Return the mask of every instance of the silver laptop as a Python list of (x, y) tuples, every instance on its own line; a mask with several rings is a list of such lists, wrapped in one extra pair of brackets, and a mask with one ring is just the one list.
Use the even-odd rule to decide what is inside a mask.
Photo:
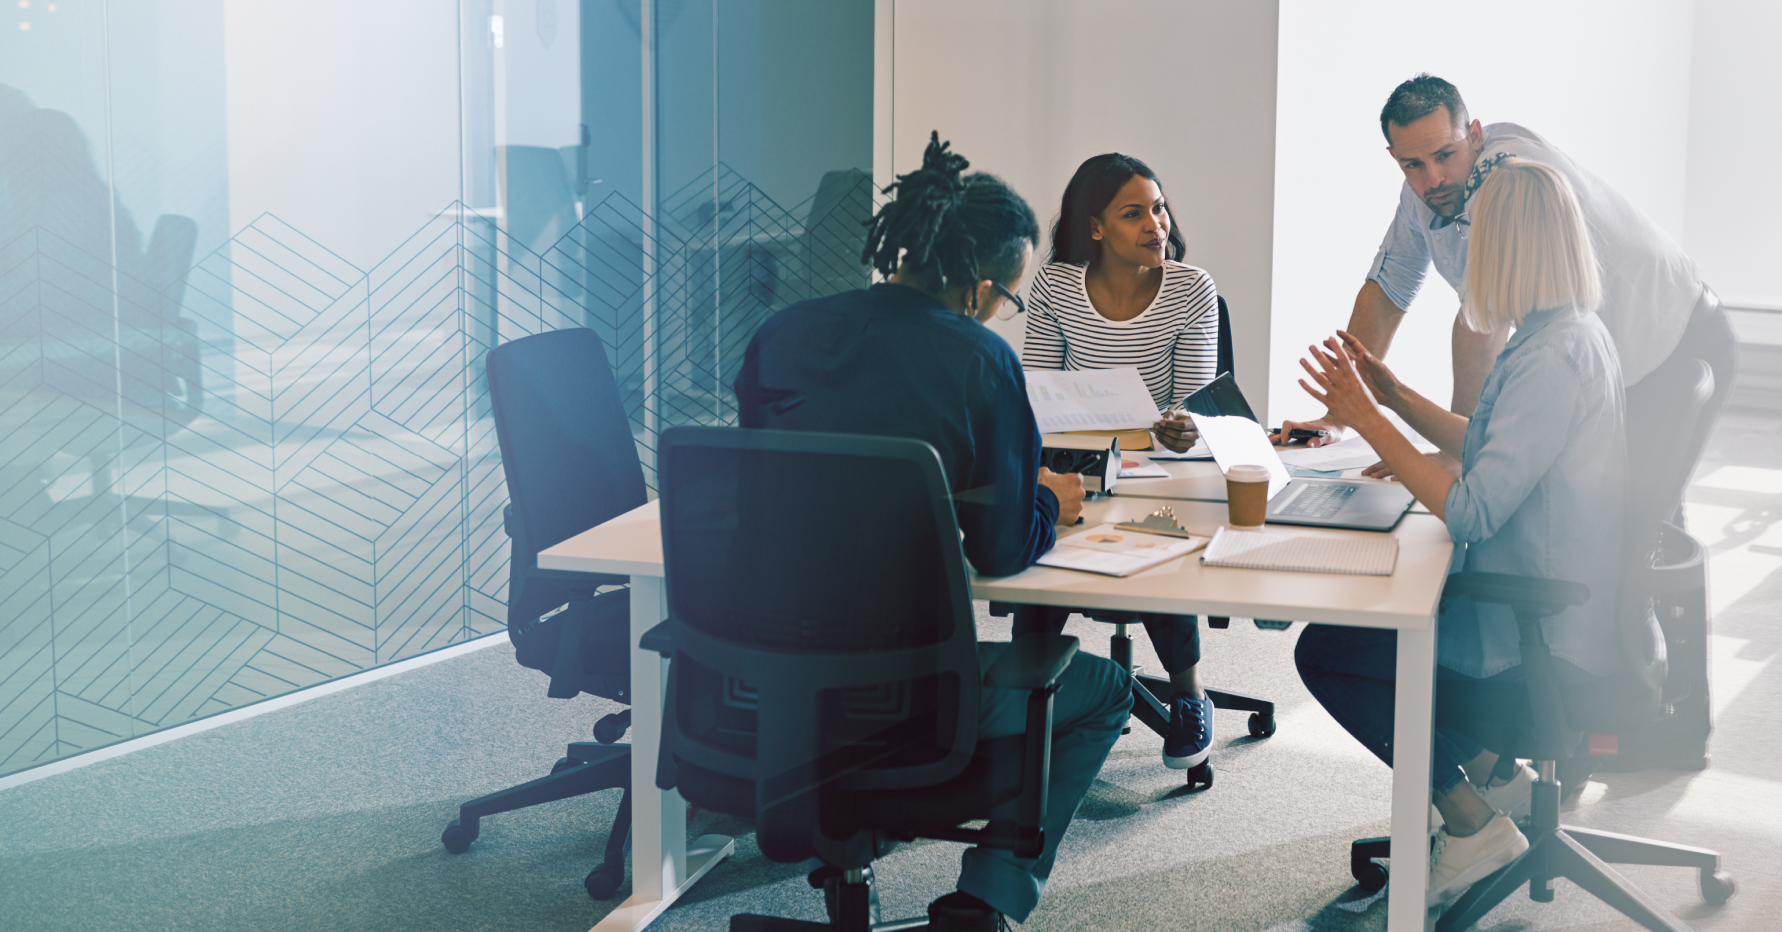
[(1185, 398), (1181, 406), (1195, 416), (1205, 442), (1222, 471), (1238, 464), (1259, 464), (1270, 472), (1268, 523), (1379, 531), (1390, 531), (1415, 502), (1414, 496), (1399, 483), (1296, 477), (1292, 476), (1228, 372)]

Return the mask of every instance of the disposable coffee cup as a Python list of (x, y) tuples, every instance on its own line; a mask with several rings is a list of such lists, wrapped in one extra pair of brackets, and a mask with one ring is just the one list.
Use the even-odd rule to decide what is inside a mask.
[(1233, 465), (1226, 473), (1228, 500), (1229, 526), (1235, 529), (1259, 529), (1265, 522), (1270, 473), (1263, 465)]

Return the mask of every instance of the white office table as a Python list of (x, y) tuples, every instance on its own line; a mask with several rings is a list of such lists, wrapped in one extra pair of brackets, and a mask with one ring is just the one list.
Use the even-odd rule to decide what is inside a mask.
[[(1401, 542), (1397, 568), (1390, 578), (1207, 568), (1192, 554), (1123, 579), (1039, 566), (1007, 578), (974, 577), (972, 596), (979, 599), (1089, 608), (1286, 619), (1398, 630), (1392, 813), (1393, 850), (1422, 852), (1428, 844), (1429, 778), (1436, 650), (1434, 621), (1453, 546), (1442, 522), (1429, 515), (1409, 514), (1394, 532)], [(666, 606), (658, 505), (653, 501), (540, 553), (540, 568), (631, 575), (634, 895), (594, 929), (605, 932), (642, 928), (733, 847), (728, 837), (704, 836), (685, 849), (684, 807), (677, 793), (655, 790), (654, 777), (661, 730), (665, 660), (636, 646), (641, 635), (663, 619)], [(1161, 505), (1169, 505), (1185, 528), (1209, 533), (1226, 519), (1224, 503), (1134, 497), (1129, 492), (1086, 504), (1084, 525), (1140, 519)], [(1394, 874), (1388, 909), (1388, 932), (1423, 930), (1425, 921), (1423, 858), (1415, 858)], [(1345, 535), (1365, 532), (1294, 528), (1282, 532)]]

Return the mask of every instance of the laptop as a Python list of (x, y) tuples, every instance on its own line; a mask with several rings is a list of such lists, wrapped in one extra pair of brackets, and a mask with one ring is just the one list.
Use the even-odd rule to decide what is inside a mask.
[(1223, 472), (1236, 464), (1259, 464), (1270, 472), (1268, 523), (1377, 531), (1390, 531), (1415, 502), (1414, 496), (1399, 483), (1296, 477), (1291, 475), (1228, 371), (1185, 398), (1181, 406), (1194, 416), (1208, 449)]

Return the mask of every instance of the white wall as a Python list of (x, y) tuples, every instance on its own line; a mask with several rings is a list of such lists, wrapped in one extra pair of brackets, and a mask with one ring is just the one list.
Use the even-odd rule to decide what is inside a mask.
[[(1519, 122), (1542, 134), (1617, 188), (1674, 236), (1683, 235), (1690, 116), (1691, 4), (1688, 0), (1502, 0), (1489, 4), (1373, 0), (1364, 6), (1320, 0), (1280, 0), (1280, 74), (1278, 108), (1271, 417), (1311, 416), (1321, 410), (1293, 381), (1304, 346), (1346, 322), (1357, 290), (1394, 211), (1402, 178), (1387, 153), (1378, 126), (1378, 112), (1395, 84), (1423, 70), (1442, 76), (1459, 86), (1475, 118)], [(1445, 404), (1451, 391), (1449, 336), (1458, 301), (1449, 287), (1432, 271), (1387, 360), (1411, 385)], [(1740, 146), (1730, 158), (1752, 160), (1764, 147)], [(1781, 236), (1760, 209), (1749, 220), (1771, 226), (1769, 243)], [(1739, 0), (1699, 0), (1706, 7)], [(1770, 51), (1770, 75), (1780, 73)], [(1775, 31), (1751, 43), (1774, 41)]]
[(1776, 53), (1782, 34), (1782, 4), (1763, 0), (1696, 0), (1687, 205), (1682, 242), (1703, 269), (1704, 278), (1729, 304), (1782, 309), (1782, 223), (1782, 190), (1773, 182), (1770, 154), (1782, 149), (1782, 57)]
[[(891, 169), (905, 173), (918, 166), (931, 129), (937, 129), (979, 169), (999, 174), (1029, 201), (1048, 232), (1065, 185), (1083, 158), (1116, 149), (1142, 158), (1160, 174), (1187, 242), (1187, 261), (1208, 269), (1233, 309), (1237, 371), (1248, 395), (1260, 402), (1267, 382), (1275, 145), (1276, 3), (1197, 0), (898, 0), (879, 16), (894, 18), (890, 93), (880, 88), (879, 101), (890, 99)], [(1024, 323), (1018, 319), (992, 325), (1019, 350)]]
[[(364, 270), (371, 267), (460, 195), (459, 31), (456, 7), (424, 0), (372, 3), (324, 0), (299, 5), (225, 0), (230, 230), (236, 233), (265, 211), (272, 213)], [(573, 31), (558, 42), (575, 42)]]

